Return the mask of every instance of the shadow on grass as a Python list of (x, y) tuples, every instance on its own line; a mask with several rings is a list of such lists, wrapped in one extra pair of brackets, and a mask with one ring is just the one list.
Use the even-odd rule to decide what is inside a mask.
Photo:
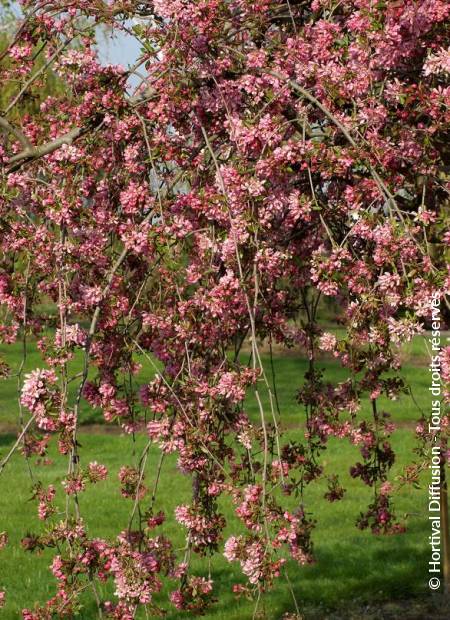
[[(354, 545), (351, 541), (338, 543), (326, 548), (317, 548), (317, 564), (295, 571), (293, 564), (288, 565), (295, 594), (301, 608), (306, 612), (313, 607), (331, 611), (344, 610), (346, 606), (400, 601), (411, 598), (430, 599), (427, 581), (428, 559), (427, 548), (420, 548), (410, 540), (417, 540), (421, 534), (425, 540), (427, 534), (421, 526), (411, 526), (409, 533), (381, 538), (375, 537), (365, 545)], [(293, 611), (292, 601), (284, 597), (277, 618), (281, 618), (284, 613)], [(314, 615), (318, 620), (322, 616)]]
[(12, 446), (12, 445), (17, 439), (17, 435), (16, 435), (12, 433), (4, 433), (0, 434), (0, 447), (3, 446)]
[[(365, 545), (356, 545), (352, 540), (329, 544), (328, 548), (317, 549), (317, 565), (300, 568), (291, 561), (287, 567), (298, 604), (307, 619), (322, 620), (332, 612), (337, 614), (336, 618), (363, 617), (363, 606), (377, 603), (401, 601), (411, 598), (429, 599), (426, 594), (427, 549), (417, 552), (417, 547), (409, 543), (407, 535), (372, 539)], [(236, 600), (231, 591), (232, 583), (245, 581), (235, 564), (228, 566), (224, 565), (212, 571), (217, 601), (205, 615), (205, 620), (249, 620), (253, 617), (254, 602), (244, 599)], [(282, 620), (284, 613), (293, 613), (295, 609), (291, 593), (283, 578), (277, 580), (273, 590), (267, 592), (260, 601), (259, 617), (268, 620)], [(193, 615), (175, 611), (168, 601), (168, 594), (178, 586), (171, 581), (155, 599), (156, 603), (167, 610), (166, 620), (180, 620), (194, 617)], [(80, 618), (97, 618), (97, 611), (94, 601), (85, 597)], [(196, 557), (192, 573), (207, 577), (207, 573), (199, 568), (201, 560)], [(114, 600), (112, 583), (101, 599)], [(16, 618), (19, 611), (10, 609), (5, 618)], [(346, 608), (357, 614), (360, 605), (362, 616), (346, 614)], [(143, 611), (136, 616), (136, 620), (145, 619)]]

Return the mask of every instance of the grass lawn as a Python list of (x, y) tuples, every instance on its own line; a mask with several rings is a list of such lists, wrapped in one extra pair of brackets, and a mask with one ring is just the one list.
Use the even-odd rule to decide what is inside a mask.
[[(345, 441), (332, 440), (323, 458), (326, 474), (341, 472), (347, 492), (342, 501), (331, 504), (323, 500), (325, 483), (320, 481), (307, 488), (306, 502), (317, 521), (314, 537), (317, 561), (314, 566), (300, 567), (291, 563), (287, 568), (298, 600), (307, 618), (318, 620), (329, 618), (407, 618), (446, 617), (423, 607), (433, 602), (428, 592), (427, 575), (429, 555), (426, 479), (421, 490), (404, 488), (396, 498), (397, 515), (407, 517), (408, 531), (404, 535), (380, 537), (356, 529), (355, 520), (370, 501), (371, 490), (348, 475), (349, 466), (358, 459), (358, 449)], [(1, 552), (0, 588), (7, 591), (7, 603), (0, 616), (6, 619), (20, 618), (20, 608), (47, 600), (54, 592), (55, 582), (48, 568), (50, 554), (46, 551), (40, 556), (25, 553), (20, 546), (20, 539), (32, 528), (44, 527), (36, 519), (36, 503), (29, 501), (31, 481), (24, 459), (16, 454), (0, 477), (0, 530), (8, 531), (11, 543)], [(94, 434), (81, 431), (80, 438), (82, 464), (95, 460), (106, 465), (110, 472), (107, 480), (87, 489), (81, 496), (81, 509), (91, 536), (113, 536), (127, 527), (131, 504), (119, 495), (117, 473), (121, 465), (135, 463), (146, 439), (114, 434)], [(306, 362), (291, 354), (277, 355), (274, 361), (283, 422), (288, 429), (287, 436), (301, 440), (302, 413), (295, 401), (295, 391), (301, 383)], [(237, 602), (230, 590), (232, 581), (244, 581), (237, 563), (230, 564), (219, 554), (212, 561), (212, 573), (219, 601), (205, 618), (212, 620), (244, 620), (252, 618), (254, 604), (244, 599)], [(176, 459), (172, 456), (165, 461), (155, 509), (164, 509), (169, 518), (160, 529), (183, 545), (182, 532), (173, 520), (174, 506), (190, 500), (190, 481), (176, 470)], [(392, 436), (397, 459), (393, 475), (412, 459), (414, 444), (410, 428), (421, 413), (407, 396), (393, 403), (387, 400), (382, 406), (402, 423)], [(413, 388), (417, 405), (425, 410), (429, 407), (428, 382), (425, 353), (416, 340), (407, 356), (404, 373)], [(6, 431), (0, 436), (0, 458), (7, 452), (16, 437), (5, 428), (17, 419), (16, 390), (15, 379), (0, 383), (0, 423)], [(280, 580), (275, 589), (265, 595), (260, 607), (268, 620), (281, 620), (284, 613), (294, 611), (292, 598), (284, 580)], [(51, 449), (52, 466), (35, 466), (34, 471), (43, 484), (56, 483), (60, 506), (64, 501), (63, 489), (58, 483), (65, 475), (67, 460)], [(320, 362), (330, 381), (338, 381), (346, 375), (331, 359)], [(400, 606), (409, 598), (422, 600), (416, 615), (404, 616)], [(148, 461), (146, 482), (151, 487), (159, 454), (152, 450)], [(159, 595), (159, 603), (171, 610), (166, 617), (174, 620), (185, 616), (172, 611), (167, 602), (168, 588)], [(224, 503), (223, 508), (231, 532), (237, 529), (231, 506)], [(96, 611), (88, 600), (80, 617), (86, 620), (95, 619)], [(393, 616), (386, 615), (375, 606), (389, 600), (394, 607)], [(29, 369), (42, 365), (38, 354), (31, 352), (26, 363)], [(206, 560), (196, 559), (193, 565), (198, 574), (206, 574)], [(82, 412), (83, 422), (90, 423), (100, 419), (85, 408)], [(255, 404), (249, 397), (247, 407), (252, 416), (257, 416)], [(150, 366), (143, 366), (143, 381), (154, 373)], [(102, 598), (114, 596), (110, 584), (102, 594)], [(73, 363), (75, 371), (80, 362), (76, 359)], [(11, 348), (6, 358), (11, 360)]]
[[(384, 408), (392, 414), (393, 419), (403, 423), (420, 418), (420, 409), (426, 410), (430, 406), (428, 389), (430, 379), (426, 370), (427, 362), (426, 338), (417, 337), (403, 347), (402, 354), (405, 361), (402, 374), (406, 381), (412, 388), (414, 399), (406, 397), (394, 402), (382, 397), (378, 400), (380, 410)], [(296, 351), (289, 351), (283, 354), (274, 354), (273, 362), (276, 388), (281, 412), (281, 423), (287, 427), (297, 426), (304, 421), (303, 412), (295, 400), (296, 391), (302, 384), (304, 374), (308, 367), (308, 363), (303, 353)], [(17, 395), (17, 378), (0, 379), (0, 429), (14, 430), (17, 425), (18, 416)], [(334, 383), (347, 379), (347, 372), (335, 360), (325, 358), (317, 361), (317, 367), (324, 370), (324, 380)], [(21, 363), (21, 345), (16, 343), (12, 345), (0, 345), (0, 358), (4, 358), (11, 367), (12, 373), (16, 372)], [(103, 422), (100, 410), (92, 410), (88, 404), (81, 400), (80, 424), (94, 424)], [(137, 355), (135, 359), (142, 364), (142, 369), (137, 379), (137, 384), (143, 384), (152, 379), (155, 373), (155, 367), (142, 355)], [(42, 358), (31, 342), (24, 367), (24, 373), (43, 366)], [(79, 353), (69, 364), (69, 375), (75, 375), (81, 371), (83, 362)], [(260, 419), (256, 402), (251, 396), (247, 400), (247, 410), (254, 421)], [(262, 358), (268, 379), (272, 381), (270, 357), (263, 353)], [(69, 397), (73, 401), (77, 391), (78, 381), (72, 381), (69, 387)], [(363, 403), (362, 416), (370, 415), (370, 403)], [(263, 388), (261, 394), (264, 404), (268, 406), (269, 399)], [(243, 353), (241, 357), (243, 361), (247, 362), (249, 354)]]

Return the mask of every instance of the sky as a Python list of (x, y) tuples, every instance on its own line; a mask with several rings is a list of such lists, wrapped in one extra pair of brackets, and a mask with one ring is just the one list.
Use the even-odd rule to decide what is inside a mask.
[(135, 38), (125, 33), (117, 33), (113, 36), (109, 33), (100, 33), (98, 38), (99, 42), (99, 57), (101, 62), (105, 64), (118, 64), (122, 65), (126, 68), (135, 63), (140, 53), (140, 45)]

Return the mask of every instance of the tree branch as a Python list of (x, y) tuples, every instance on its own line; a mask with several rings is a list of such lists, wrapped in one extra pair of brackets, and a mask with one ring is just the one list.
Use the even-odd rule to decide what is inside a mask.
[(9, 159), (9, 163), (13, 164), (29, 159), (35, 159), (44, 156), (53, 152), (65, 144), (70, 144), (88, 130), (85, 128), (81, 128), (77, 127), (65, 134), (48, 143), (36, 147), (30, 146)]
[(4, 117), (0, 116), (0, 127), (7, 133), (11, 133), (20, 143), (25, 150), (32, 148), (32, 144), (25, 134), (19, 129), (15, 127), (7, 120)]

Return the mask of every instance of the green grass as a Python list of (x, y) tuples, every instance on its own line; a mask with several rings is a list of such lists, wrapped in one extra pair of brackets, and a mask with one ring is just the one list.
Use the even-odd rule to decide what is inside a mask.
[[(396, 507), (400, 515), (408, 514), (408, 533), (399, 536), (379, 537), (357, 530), (354, 524), (359, 512), (370, 500), (371, 491), (345, 473), (350, 463), (358, 457), (357, 449), (346, 442), (332, 441), (324, 459), (326, 473), (344, 471), (343, 480), (348, 491), (341, 502), (330, 504), (322, 499), (325, 487), (323, 482), (311, 485), (306, 493), (306, 502), (318, 520), (314, 536), (318, 564), (306, 567), (289, 566), (289, 572), (297, 598), (306, 609), (319, 603), (329, 607), (341, 606), (343, 602), (358, 599), (366, 601), (401, 598), (425, 594), (427, 564), (428, 560), (426, 498), (425, 492), (406, 489), (398, 496)], [(30, 501), (30, 479), (24, 459), (16, 455), (0, 479), (0, 493), (2, 505), (2, 527), (10, 534), (10, 543), (2, 552), (0, 584), (9, 594), (2, 618), (17, 618), (21, 608), (37, 601), (43, 602), (54, 593), (54, 580), (48, 569), (50, 554), (46, 551), (40, 556), (28, 554), (20, 546), (20, 540), (28, 531), (31, 523), (34, 528), (44, 527), (36, 520), (36, 503)], [(142, 447), (142, 438), (134, 445), (130, 436), (80, 435), (82, 462), (95, 459), (107, 465), (110, 471), (108, 480), (88, 489), (80, 497), (81, 511), (91, 536), (113, 536), (127, 527), (131, 501), (120, 498), (117, 481), (118, 468), (124, 463), (132, 463), (133, 445), (137, 453)], [(218, 588), (219, 602), (206, 617), (214, 620), (251, 618), (253, 606), (249, 601), (236, 601), (230, 591), (232, 580), (243, 580), (236, 564), (228, 564), (219, 554), (212, 562), (212, 572)], [(176, 470), (174, 458), (169, 458), (163, 470), (157, 507), (165, 510), (170, 517), (160, 530), (174, 538), (182, 546), (182, 533), (173, 521), (173, 510), (176, 505), (189, 500), (189, 480)], [(294, 609), (286, 583), (281, 581), (277, 587), (265, 596), (264, 604), (269, 618), (281, 618), (283, 612)], [(60, 505), (63, 505), (63, 491), (58, 482), (64, 477), (67, 461), (52, 450), (53, 465), (36, 467), (35, 472), (45, 485), (56, 481)], [(395, 434), (394, 441), (399, 461), (395, 471), (411, 457), (412, 441), (407, 431), (401, 430)], [(158, 454), (151, 450), (146, 481), (152, 484)], [(88, 603), (80, 617), (88, 619), (96, 617), (92, 603)], [(224, 506), (229, 531), (236, 523), (229, 506)], [(205, 574), (205, 561), (197, 559), (192, 566), (199, 574)], [(2, 453), (11, 443), (13, 437), (7, 436), (2, 439)], [(291, 438), (300, 438), (300, 431), (288, 431)], [(167, 601), (167, 590), (159, 598), (162, 604)], [(176, 612), (167, 616), (174, 620), (180, 616)], [(113, 595), (109, 587), (103, 594)]]
[[(407, 488), (401, 490), (396, 500), (397, 514), (407, 516), (408, 532), (403, 535), (380, 537), (356, 529), (355, 520), (370, 501), (372, 491), (348, 475), (349, 466), (359, 459), (358, 449), (345, 441), (331, 440), (323, 459), (326, 474), (339, 472), (347, 492), (342, 501), (331, 504), (322, 498), (326, 488), (324, 480), (311, 484), (306, 493), (306, 503), (317, 521), (314, 537), (317, 564), (305, 567), (290, 564), (288, 570), (297, 597), (308, 617), (320, 620), (325, 617), (326, 608), (348, 608), (350, 604), (403, 599), (413, 596), (427, 598), (428, 533), (426, 488), (417, 491)], [(55, 582), (48, 568), (51, 555), (47, 550), (40, 556), (24, 553), (19, 542), (29, 529), (43, 527), (36, 519), (36, 503), (29, 501), (31, 483), (25, 460), (16, 453), (0, 478), (0, 530), (9, 531), (10, 543), (0, 554), (0, 588), (7, 590), (7, 604), (0, 617), (11, 620), (20, 617), (19, 610), (37, 601), (44, 602), (54, 593)], [(131, 437), (111, 434), (87, 434), (82, 431), (80, 436), (82, 464), (94, 460), (106, 464), (110, 471), (108, 480), (86, 490), (81, 496), (81, 513), (85, 518), (90, 536), (113, 537), (127, 526), (131, 504), (119, 496), (117, 474), (120, 465), (135, 463), (146, 438), (137, 438), (135, 445)], [(290, 438), (302, 439), (303, 413), (295, 398), (296, 390), (300, 387), (307, 364), (306, 360), (291, 354), (275, 356), (274, 364), (282, 421)], [(228, 564), (220, 554), (211, 561), (218, 602), (205, 618), (212, 620), (243, 620), (252, 618), (253, 604), (246, 600), (236, 601), (230, 590), (234, 581), (244, 581), (237, 564)], [(190, 480), (176, 469), (175, 457), (168, 457), (163, 470), (156, 509), (164, 509), (170, 518), (160, 529), (183, 547), (183, 532), (173, 521), (174, 506), (190, 500)], [(397, 455), (393, 476), (413, 458), (413, 439), (410, 427), (421, 414), (412, 400), (406, 396), (395, 402), (384, 400), (380, 408), (391, 412), (393, 419), (402, 423), (392, 437)], [(426, 411), (430, 406), (424, 342), (416, 338), (404, 353), (406, 363), (403, 372), (413, 389), (417, 405)], [(292, 597), (283, 579), (267, 594), (261, 604), (270, 620), (280, 620), (285, 612), (293, 610)], [(0, 383), (0, 428), (17, 423), (17, 388), (15, 378)], [(59, 483), (65, 475), (67, 459), (58, 455), (53, 447), (50, 454), (54, 462), (51, 466), (33, 466), (34, 474), (45, 484), (56, 483), (60, 504), (63, 505), (63, 491)], [(325, 371), (325, 378), (333, 383), (346, 378), (346, 373), (332, 359), (323, 359), (318, 363)], [(20, 348), (14, 345), (0, 350), (15, 368), (20, 362)], [(156, 450), (151, 450), (148, 464), (146, 482), (152, 486), (158, 457)], [(0, 459), (14, 442), (14, 434), (3, 433), (0, 437)], [(100, 421), (100, 414), (92, 412), (83, 404), (81, 419), (84, 424)], [(38, 352), (30, 350), (25, 370), (43, 366)], [(231, 507), (225, 504), (222, 509), (228, 521), (227, 532), (235, 531), (237, 526)], [(80, 617), (87, 620), (97, 617), (92, 602), (87, 600)], [(147, 381), (155, 374), (152, 365), (144, 362), (139, 381)], [(259, 419), (256, 404), (250, 394), (245, 405), (252, 418)], [(197, 574), (206, 574), (205, 559), (195, 559), (193, 566)], [(158, 598), (159, 602), (167, 608), (167, 587)], [(82, 362), (77, 358), (72, 363), (72, 372), (78, 372)], [(110, 584), (101, 596), (113, 598), (113, 589)], [(167, 617), (171, 620), (185, 617), (171, 610)], [(364, 404), (361, 415), (369, 415), (368, 404)], [(270, 376), (269, 359), (265, 356), (266, 367)]]
[[(393, 418), (401, 423), (420, 418), (420, 409), (426, 410), (429, 404), (426, 342), (423, 337), (415, 337), (412, 342), (404, 346), (402, 355), (405, 364), (401, 373), (413, 390), (414, 400), (408, 396), (397, 401), (391, 401), (382, 397), (379, 401), (379, 407), (391, 413)], [(276, 390), (278, 394), (281, 414), (281, 423), (288, 427), (297, 426), (304, 421), (302, 410), (296, 402), (296, 393), (304, 381), (303, 377), (308, 367), (308, 362), (302, 354), (297, 351), (282, 355), (276, 355), (273, 360)], [(18, 417), (17, 394), (17, 377), (0, 380), (0, 428), (7, 426), (13, 427), (17, 425)], [(333, 359), (324, 358), (317, 361), (317, 367), (324, 370), (324, 380), (334, 384), (348, 378), (347, 371)], [(14, 374), (21, 364), (21, 345), (16, 343), (12, 345), (0, 345), (0, 357), (6, 359)], [(102, 423), (103, 419), (100, 410), (92, 410), (83, 399), (81, 403), (80, 424)], [(141, 354), (135, 358), (142, 364), (142, 370), (137, 378), (137, 386), (151, 380), (155, 373), (155, 367)], [(42, 359), (35, 346), (31, 342), (23, 371), (24, 373), (43, 366)], [(79, 352), (69, 364), (69, 376), (78, 374), (82, 368), (81, 354)], [(246, 408), (252, 419), (257, 421), (259, 417), (256, 401), (250, 395), (246, 403)], [(269, 381), (273, 382), (269, 355), (261, 355)], [(77, 391), (78, 381), (72, 381), (69, 387), (69, 401), (73, 402)], [(363, 403), (362, 416), (370, 416), (369, 403)], [(266, 408), (269, 403), (269, 397), (263, 388), (261, 397)], [(248, 362), (248, 354), (241, 354), (242, 361)]]

